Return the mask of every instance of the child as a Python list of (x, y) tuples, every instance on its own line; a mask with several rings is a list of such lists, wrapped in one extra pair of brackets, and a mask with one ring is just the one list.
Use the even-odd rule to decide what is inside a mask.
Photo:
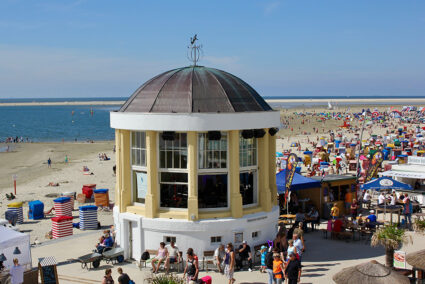
[(273, 273), (274, 279), (273, 279), (275, 284), (282, 284), (284, 280), (284, 273), (283, 275), (284, 268), (284, 264), (280, 257), (280, 254), (278, 253), (274, 253), (273, 255), (274, 259), (273, 264)]
[(261, 264), (260, 271), (261, 273), (265, 273), (266, 271), (266, 259), (267, 251), (267, 247), (263, 245), (262, 247), (261, 245), (261, 251), (260, 249), (261, 257)]
[(331, 215), (333, 220), (334, 218), (334, 220), (338, 218), (339, 216), (339, 208), (337, 207), (337, 203), (334, 203), (333, 207), (331, 209)]

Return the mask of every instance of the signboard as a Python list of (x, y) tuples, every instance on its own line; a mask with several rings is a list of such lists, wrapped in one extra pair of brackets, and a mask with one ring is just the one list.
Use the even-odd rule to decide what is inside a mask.
[(59, 283), (58, 278), (56, 265), (57, 263), (54, 257), (47, 257), (43, 258), (39, 258), (38, 268), (39, 268), (41, 283), (44, 284), (57, 284)]
[(148, 188), (147, 181), (148, 183), (147, 177), (147, 173), (141, 172), (136, 172), (136, 176), (137, 180), (136, 185), (137, 183), (137, 197), (143, 199), (145, 199), (147, 192)]
[(405, 269), (406, 269), (406, 252), (400, 251), (394, 251), (394, 264), (393, 262), (394, 268)]
[(376, 174), (378, 169), (382, 163), (383, 161), (383, 155), (382, 151), (377, 151), (373, 156), (365, 179), (365, 183), (371, 180)]

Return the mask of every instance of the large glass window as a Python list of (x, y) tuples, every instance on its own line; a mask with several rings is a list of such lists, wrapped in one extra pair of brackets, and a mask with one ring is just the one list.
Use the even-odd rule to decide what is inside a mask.
[(258, 200), (257, 181), (258, 170), (257, 161), (257, 139), (253, 138), (245, 139), (240, 135), (239, 151), (240, 157), (240, 192), (242, 196), (243, 201), (243, 205), (250, 205), (257, 204)]
[(222, 208), (227, 207), (227, 203), (228, 195), (227, 191), (228, 185), (227, 179), (228, 177), (227, 173), (225, 174), (202, 174), (198, 175), (198, 208)]
[(256, 138), (244, 139), (241, 135), (240, 138), (239, 148), (240, 160), (240, 168), (245, 167), (256, 166), (257, 164), (257, 140)]
[(188, 188), (187, 157), (187, 137), (186, 133), (175, 133), (173, 140), (164, 140), (160, 133), (159, 146), (159, 153), (160, 157), (159, 166), (160, 175), (159, 179), (160, 185), (160, 207), (173, 208), (187, 208)]
[(198, 149), (199, 157), (198, 161), (199, 169), (218, 169), (222, 168), (223, 169), (227, 168), (227, 133), (223, 132), (220, 140), (208, 140), (208, 133), (200, 133), (198, 136)]
[(187, 180), (188, 176), (187, 173), (165, 172), (160, 173), (160, 206), (170, 208), (187, 208), (188, 191), (188, 187)]
[(222, 131), (220, 140), (209, 140), (209, 133), (202, 133), (198, 134), (198, 208), (202, 209), (213, 208), (228, 208), (228, 181), (227, 158), (227, 133)]
[(160, 134), (160, 142), (159, 146), (160, 154), (160, 168), (164, 168), (171, 169), (171, 168), (178, 169), (187, 169), (187, 137), (186, 133), (175, 133), (175, 140), (164, 140)]
[(240, 192), (242, 196), (243, 205), (257, 204), (257, 189), (256, 191), (257, 185), (256, 187), (257, 181), (257, 171), (250, 171), (246, 172), (241, 172), (240, 175)]
[(131, 150), (132, 156), (132, 165), (137, 166), (145, 167), (146, 165), (146, 136), (145, 132), (132, 132)]

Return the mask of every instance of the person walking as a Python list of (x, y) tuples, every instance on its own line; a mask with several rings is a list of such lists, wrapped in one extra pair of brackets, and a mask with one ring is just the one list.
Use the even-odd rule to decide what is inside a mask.
[(187, 274), (187, 283), (189, 283), (193, 281), (196, 282), (198, 278), (199, 268), (198, 264), (198, 260), (195, 257), (195, 255), (192, 248), (189, 248), (187, 251), (187, 257), (186, 266), (183, 275), (183, 277), (184, 279)]
[(226, 278), (230, 281), (227, 283), (231, 284), (235, 282), (236, 281), (233, 277), (235, 265), (235, 257), (234, 248), (232, 243), (228, 243), (226, 250), (225, 261), (224, 259), (225, 267), (224, 271)]
[(48, 167), (48, 168), (52, 168), (51, 167), (52, 162), (50, 156), (47, 161)]
[(282, 284), (285, 279), (284, 276), (283, 272), (284, 270), (284, 262), (281, 260), (280, 255), (279, 253), (274, 253), (273, 256), (274, 259), (273, 264), (273, 273), (274, 279), (273, 279), (275, 284)]
[(118, 278), (118, 283), (121, 284), (128, 284), (132, 283), (129, 281), (131, 281), (129, 276), (127, 275), (129, 274), (123, 273), (123, 270), (120, 266), (117, 270), (117, 272), (118, 272), (120, 276)]
[(268, 284), (272, 284), (274, 283), (273, 266), (273, 262), (274, 260), (273, 255), (276, 253), (280, 254), (279, 253), (279, 249), (275, 248), (272, 250), (269, 249), (268, 253), (267, 251), (266, 260), (266, 272), (268, 275)]
[(114, 284), (114, 281), (112, 277), (112, 270), (109, 268), (105, 270), (105, 274), (104, 278), (102, 282), (102, 284)]
[(300, 282), (301, 272), (301, 264), (297, 259), (295, 254), (291, 253), (289, 257), (290, 257), (285, 269), (285, 276), (287, 280), (288, 278), (288, 284), (296, 284)]

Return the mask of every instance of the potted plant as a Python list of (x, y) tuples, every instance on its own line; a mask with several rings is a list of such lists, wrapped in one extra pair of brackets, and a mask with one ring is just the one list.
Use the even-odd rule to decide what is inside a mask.
[(376, 231), (372, 236), (371, 242), (371, 246), (375, 247), (380, 245), (384, 247), (386, 251), (386, 267), (393, 267), (394, 255), (395, 250), (399, 249), (402, 244), (406, 244), (412, 241), (411, 237), (407, 235), (405, 229), (400, 229), (395, 225), (387, 225), (381, 228), (376, 230)]
[(425, 233), (425, 220), (416, 219), (414, 222), (413, 226), (415, 231), (421, 233)]

